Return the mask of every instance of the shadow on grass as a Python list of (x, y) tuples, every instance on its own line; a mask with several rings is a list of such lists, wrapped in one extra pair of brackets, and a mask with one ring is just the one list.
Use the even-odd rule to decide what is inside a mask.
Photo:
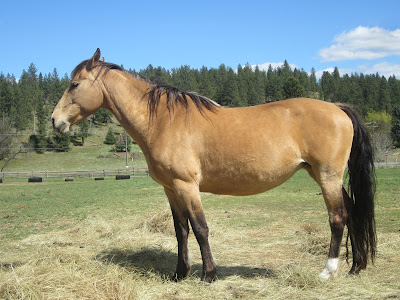
[[(143, 248), (138, 251), (119, 249), (116, 248), (103, 251), (94, 258), (106, 264), (113, 264), (121, 266), (129, 271), (133, 271), (145, 276), (152, 273), (164, 279), (170, 279), (175, 270), (177, 259), (177, 255), (173, 252), (162, 249), (148, 248)], [(223, 279), (232, 276), (238, 276), (244, 278), (254, 278), (258, 277), (269, 278), (276, 278), (277, 276), (276, 271), (272, 269), (256, 268), (245, 266), (229, 266), (217, 265), (217, 273), (218, 279)], [(191, 274), (201, 277), (202, 268), (202, 264), (193, 264), (191, 268)]]
[(11, 271), (15, 268), (24, 265), (24, 263), (22, 262), (17, 261), (15, 262), (8, 263), (4, 262), (0, 262), (0, 271)]

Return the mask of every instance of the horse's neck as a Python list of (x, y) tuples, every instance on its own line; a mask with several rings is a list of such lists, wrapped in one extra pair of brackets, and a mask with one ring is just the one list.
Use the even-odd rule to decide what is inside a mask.
[(145, 147), (148, 142), (149, 126), (149, 118), (146, 98), (148, 89), (151, 85), (144, 81), (118, 71), (111, 71), (103, 78), (103, 82), (105, 90), (105, 108), (110, 110), (127, 132), (132, 136), (142, 149)]

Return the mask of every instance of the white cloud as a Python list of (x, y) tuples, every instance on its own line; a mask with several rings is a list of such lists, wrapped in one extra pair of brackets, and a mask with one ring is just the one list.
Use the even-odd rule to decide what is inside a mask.
[(366, 60), (382, 58), (394, 55), (400, 55), (400, 28), (392, 31), (377, 27), (368, 28), (368, 27), (359, 26), (355, 29), (348, 32), (344, 32), (333, 39), (337, 43), (319, 51), (319, 55), (322, 61), (338, 61), (360, 59), (368, 59)]
[(378, 73), (381, 75), (385, 76), (387, 78), (393, 75), (395, 75), (398, 79), (400, 76), (400, 64), (394, 64), (387, 62), (382, 62), (372, 65), (364, 64), (357, 67), (359, 73), (369, 74), (373, 74)]
[[(333, 73), (335, 68), (334, 67), (330, 67), (325, 69), (316, 71), (315, 73), (317, 80), (321, 78), (323, 73), (324, 72), (326, 71), (332, 74)], [(345, 74), (349, 74), (349, 75), (353, 73), (360, 73), (360, 70), (354, 69), (344, 69), (338, 68), (340, 76), (342, 76)]]
[[(367, 75), (379, 73), (379, 75), (384, 76), (387, 78), (394, 75), (398, 78), (400, 78), (400, 64), (394, 64), (387, 62), (382, 62), (375, 64), (365, 64), (359, 65), (354, 68), (339, 68), (339, 74), (342, 76), (346, 74), (350, 75), (355, 73)], [(334, 71), (334, 67), (330, 67), (323, 70), (316, 71), (316, 79), (320, 79), (324, 71), (331, 73)]]
[[(261, 71), (268, 71), (269, 66), (271, 65), (272, 68), (275, 69), (284, 65), (284, 62), (268, 62), (261, 64), (251, 65), (251, 68), (254, 69), (255, 69), (257, 65), (258, 67)], [(299, 68), (294, 64), (289, 64), (290, 67), (293, 71), (295, 68)]]
[[(332, 73), (334, 70), (334, 68), (332, 67), (328, 68), (327, 68), (323, 70), (316, 71), (315, 74), (317, 79), (320, 79), (322, 76), (323, 72), (328, 71), (326, 72)], [(339, 68), (339, 73), (342, 74), (340, 69)]]

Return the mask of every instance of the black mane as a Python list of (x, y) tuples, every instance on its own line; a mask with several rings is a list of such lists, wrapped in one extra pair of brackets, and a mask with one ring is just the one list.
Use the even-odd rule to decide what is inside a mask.
[(188, 113), (189, 105), (189, 101), (195, 104), (196, 107), (201, 114), (204, 115), (204, 111), (207, 110), (214, 112), (218, 104), (211, 100), (205, 97), (193, 92), (189, 92), (181, 91), (174, 87), (166, 85), (153, 84), (153, 86), (149, 89), (148, 93), (148, 107), (151, 119), (156, 114), (162, 95), (165, 94), (167, 101), (166, 105), (169, 112), (173, 109), (174, 105), (182, 105), (186, 108), (186, 112)]
[[(166, 104), (169, 112), (173, 109), (174, 105), (182, 105), (186, 108), (186, 112), (188, 113), (189, 107), (189, 101), (193, 102), (201, 114), (204, 115), (205, 109), (214, 112), (219, 105), (215, 102), (205, 97), (193, 92), (189, 92), (181, 91), (177, 88), (171, 86), (156, 84), (144, 78), (136, 77), (141, 80), (148, 82), (152, 85), (147, 92), (148, 98), (148, 106), (150, 119), (155, 116), (163, 94), (166, 94), (167, 100)], [(132, 76), (135, 76), (128, 72), (122, 67), (115, 64), (101, 61), (97, 64), (100, 68), (97, 74), (96, 79), (105, 68), (104, 76), (107, 74), (109, 70), (118, 70), (126, 73)], [(72, 71), (71, 78), (73, 78), (81, 71), (85, 68), (89, 60), (84, 60)]]

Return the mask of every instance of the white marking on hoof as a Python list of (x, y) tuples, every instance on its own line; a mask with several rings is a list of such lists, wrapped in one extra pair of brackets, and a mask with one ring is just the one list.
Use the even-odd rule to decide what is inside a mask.
[(328, 258), (324, 270), (320, 273), (319, 277), (324, 280), (328, 280), (330, 277), (334, 277), (338, 269), (338, 265), (339, 259), (337, 258)]

